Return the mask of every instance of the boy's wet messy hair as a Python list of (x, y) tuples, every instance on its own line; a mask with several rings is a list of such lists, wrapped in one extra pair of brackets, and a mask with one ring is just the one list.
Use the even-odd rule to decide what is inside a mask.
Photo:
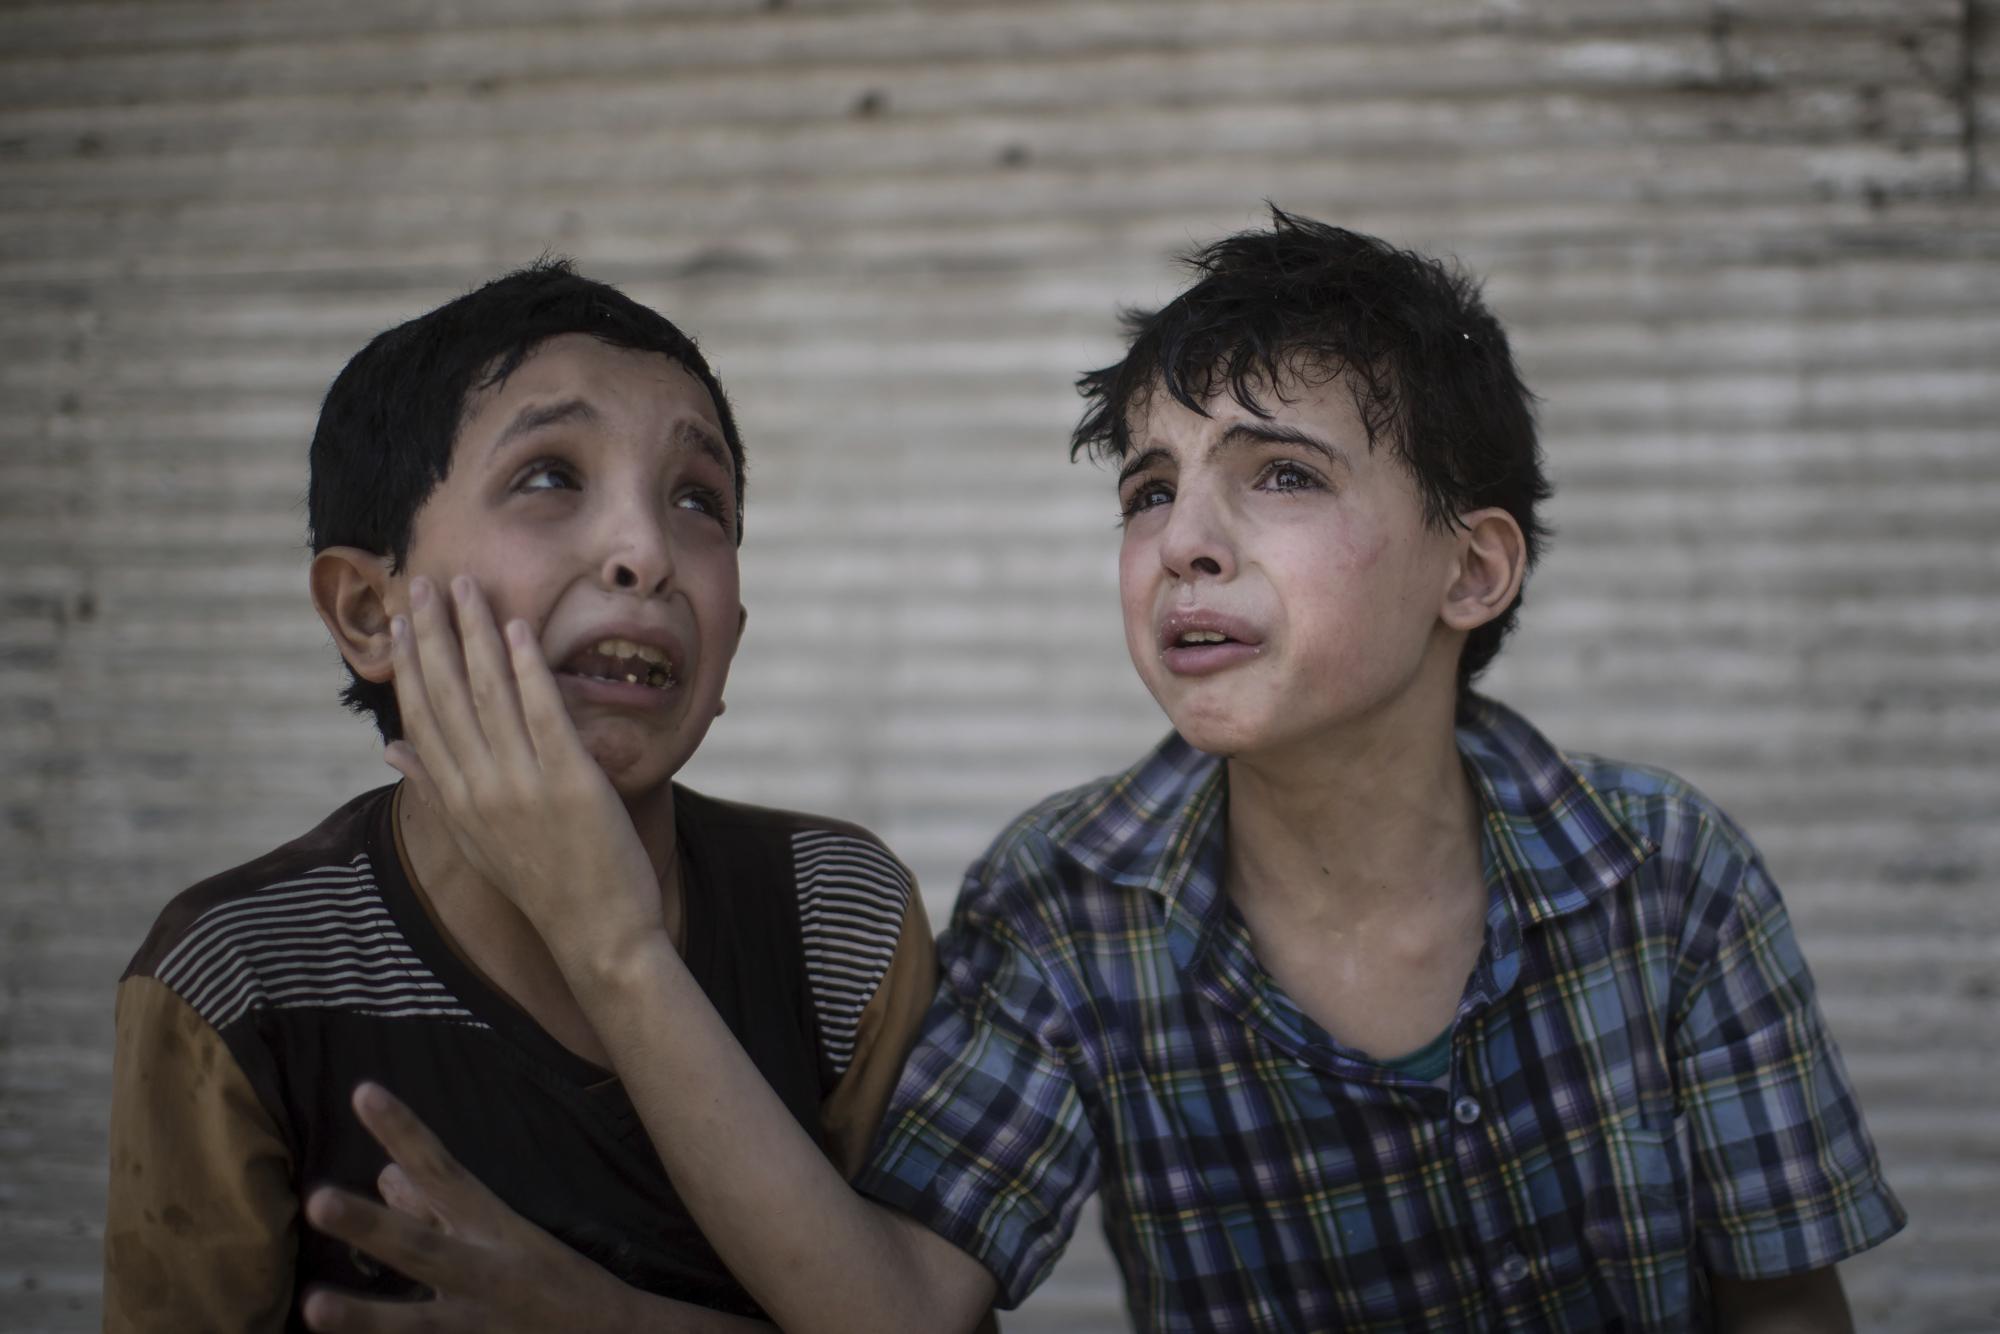
[[(538, 346), (561, 334), (586, 333), (616, 347), (659, 353), (680, 364), (705, 387), (714, 405), (733, 464), (738, 538), (741, 542), (745, 471), (742, 444), (726, 395), (693, 341), (665, 318), (607, 285), (579, 276), (566, 259), (545, 259), (492, 282), (374, 338), (341, 371), (326, 394), (310, 449), (309, 540), (313, 552), (348, 545), (385, 556), (394, 570), (407, 558), (415, 516), (449, 471), (454, 443), (474, 395), (501, 386)], [(400, 738), (401, 726), (392, 684), (367, 682), (351, 671), (342, 702), (372, 716), (385, 741)]]
[[(1281, 396), (1288, 385), (1318, 385), (1340, 375), (1350, 387), (1371, 447), (1385, 442), (1415, 478), (1427, 522), (1442, 531), (1473, 509), (1502, 507), (1521, 525), (1531, 567), (1547, 534), (1535, 510), (1552, 492), (1543, 474), (1530, 393), (1519, 378), (1504, 331), (1482, 303), (1477, 282), (1455, 266), (1274, 208), (1271, 228), (1228, 236), (1185, 257), (1196, 282), (1158, 311), (1127, 310), (1122, 317), (1131, 342), (1122, 361), (1078, 378), (1087, 409), (1073, 434), (1071, 454), (1118, 461), (1131, 450), (1131, 424), (1160, 389), (1194, 412), (1223, 388), (1249, 412), (1269, 415), (1261, 394)], [(1490, 663), (1516, 619), (1519, 597), (1502, 615), (1470, 634), (1458, 665), (1461, 692)]]

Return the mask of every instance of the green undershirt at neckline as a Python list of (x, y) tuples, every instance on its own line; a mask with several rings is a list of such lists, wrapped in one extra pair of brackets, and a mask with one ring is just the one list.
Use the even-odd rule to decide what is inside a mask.
[(1397, 1073), (1428, 1082), (1444, 1076), (1450, 1070), (1452, 1029), (1448, 1026), (1437, 1037), (1415, 1050), (1403, 1056), (1391, 1059), (1375, 1058), (1376, 1063)]

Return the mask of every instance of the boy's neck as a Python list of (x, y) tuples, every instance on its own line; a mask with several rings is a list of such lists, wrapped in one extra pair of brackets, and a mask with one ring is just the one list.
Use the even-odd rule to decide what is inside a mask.
[(1450, 1028), (1483, 944), (1486, 897), (1481, 865), (1477, 800), (1456, 747), (1448, 692), (1443, 702), (1385, 711), (1392, 715), (1317, 738), (1287, 761), (1265, 756), (1232, 758), (1229, 768), (1226, 885), (1261, 966), (1278, 988), (1337, 1042), (1379, 1059), (1408, 1055)]
[[(486, 980), (573, 1052), (602, 1066), (610, 1063), (569, 989), (551, 952), (528, 918), (463, 857), (444, 818), (404, 788), (397, 803), (398, 828), (415, 892), (449, 946)], [(660, 883), (664, 917), (677, 949), (684, 944), (684, 900), (671, 782), (625, 804)]]
[(1299, 924), (1416, 921), (1435, 912), (1457, 917), (1470, 899), (1483, 899), (1477, 800), (1455, 742), (1455, 694), (1436, 690), (1412, 693), (1337, 734), (1320, 736), (1284, 755), (1232, 757), (1228, 766), (1227, 880), (1232, 898), (1257, 900), (1261, 910)]

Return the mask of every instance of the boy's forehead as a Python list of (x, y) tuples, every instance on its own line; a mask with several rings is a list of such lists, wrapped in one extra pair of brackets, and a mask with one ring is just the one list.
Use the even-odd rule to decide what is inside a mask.
[(1164, 373), (1157, 373), (1135, 392), (1128, 403), (1125, 417), (1131, 444), (1142, 447), (1162, 429), (1177, 435), (1191, 429), (1197, 434), (1225, 433), (1232, 423), (1294, 421), (1343, 439), (1364, 428), (1357, 395), (1363, 391), (1344, 370), (1315, 361), (1286, 359), (1275, 376), (1259, 369), (1235, 379), (1220, 365), (1198, 380), (1181, 380), (1178, 385), (1194, 403), (1193, 409), (1173, 392)]
[(454, 457), (468, 446), (489, 447), (502, 437), (564, 421), (590, 424), (615, 411), (658, 411), (664, 420), (685, 428), (690, 416), (701, 424), (698, 431), (728, 455), (716, 406), (705, 385), (681, 361), (663, 352), (618, 346), (581, 332), (555, 335), (532, 347), (504, 378), (494, 379), (498, 366), (489, 366), (468, 390), (454, 445)]

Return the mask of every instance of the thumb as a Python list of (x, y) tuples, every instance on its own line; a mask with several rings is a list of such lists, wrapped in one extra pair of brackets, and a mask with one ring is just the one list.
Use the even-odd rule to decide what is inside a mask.
[(409, 784), (415, 796), (431, 811), (443, 814), (445, 810), (440, 792), (414, 746), (404, 739), (387, 743), (383, 757), (387, 764), (401, 774)]

